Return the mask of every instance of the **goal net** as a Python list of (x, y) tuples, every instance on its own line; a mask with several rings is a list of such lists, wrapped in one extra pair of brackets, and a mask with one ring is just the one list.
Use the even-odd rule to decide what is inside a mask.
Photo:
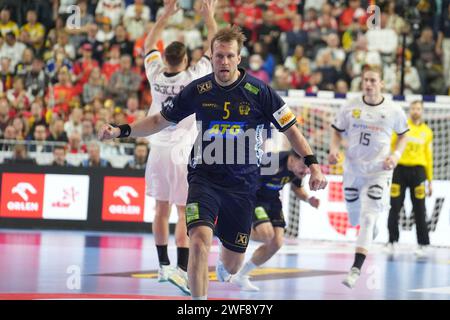
[[(340, 106), (348, 100), (344, 98), (335, 98), (333, 92), (324, 92), (317, 96), (305, 96), (302, 91), (292, 93), (287, 97), (283, 98), (297, 116), (300, 129), (308, 141), (322, 166), (322, 170), (327, 176), (329, 183), (326, 190), (311, 193), (320, 198), (322, 204), (318, 210), (310, 207), (307, 203), (299, 201), (288, 186), (283, 191), (283, 203), (287, 221), (286, 233), (288, 237), (311, 239), (351, 241), (355, 239), (359, 231), (359, 227), (354, 228), (350, 226), (348, 219), (342, 192), (342, 162), (335, 165), (328, 165), (327, 159), (332, 129), (331, 125)], [(449, 163), (450, 137), (450, 97), (436, 97), (434, 102), (424, 102), (424, 120), (434, 133), (433, 149), (434, 167), (433, 196), (426, 198), (428, 224), (429, 224), (431, 243), (435, 244), (450, 245), (450, 203), (450, 170)], [(411, 213), (411, 205), (408, 192), (405, 198), (405, 204), (400, 216), (401, 236), (400, 241), (416, 243), (413, 215)], [(380, 231), (377, 241), (387, 241), (387, 218), (388, 212), (378, 219), (378, 227)], [(291, 148), (286, 138), (281, 133), (274, 133), (273, 137), (275, 146), (280, 150)], [(408, 113), (409, 104), (415, 100), (422, 100), (422, 96), (411, 96), (402, 101), (394, 100)], [(358, 94), (349, 94), (348, 99), (358, 96)], [(393, 99), (387, 94), (387, 99)]]

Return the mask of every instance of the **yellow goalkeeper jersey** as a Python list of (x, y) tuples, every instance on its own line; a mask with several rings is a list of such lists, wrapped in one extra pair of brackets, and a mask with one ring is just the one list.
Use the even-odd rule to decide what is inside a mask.
[[(403, 153), (398, 163), (405, 166), (424, 166), (425, 168), (427, 180), (433, 180), (433, 151), (432, 147), (433, 139), (433, 131), (424, 123), (416, 125), (408, 118), (408, 125), (410, 129), (406, 134), (407, 138), (407, 144)], [(397, 135), (393, 133), (391, 146), (393, 150), (397, 140)]]

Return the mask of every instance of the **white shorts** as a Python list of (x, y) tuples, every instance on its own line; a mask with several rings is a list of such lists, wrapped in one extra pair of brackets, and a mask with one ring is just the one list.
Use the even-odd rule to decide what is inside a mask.
[(187, 161), (181, 161), (173, 158), (173, 147), (153, 145), (151, 148), (148, 160), (145, 174), (146, 186), (146, 194), (152, 197), (156, 200), (163, 201), (167, 201), (172, 204), (186, 206), (188, 186), (187, 179)]

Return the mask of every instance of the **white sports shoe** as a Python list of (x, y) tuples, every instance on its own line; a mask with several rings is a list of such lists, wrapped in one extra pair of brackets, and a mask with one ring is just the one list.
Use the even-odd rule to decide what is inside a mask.
[(191, 293), (188, 284), (188, 279), (187, 272), (178, 268), (172, 272), (168, 277), (168, 281), (176, 286), (182, 291), (186, 294), (191, 295)]
[(222, 262), (220, 260), (217, 262), (216, 269), (216, 276), (218, 281), (221, 282), (226, 282), (230, 281), (231, 275), (225, 268)]
[(231, 276), (230, 281), (232, 283), (238, 285), (241, 289), (243, 291), (247, 291), (256, 292), (260, 290), (259, 288), (251, 283), (249, 279), (250, 277), (247, 275), (241, 275), (238, 273), (236, 274)]
[(355, 267), (352, 267), (350, 271), (342, 282), (345, 286), (352, 289), (355, 285), (360, 276), (360, 272), (361, 273), (359, 269)]
[(415, 251), (416, 252), (414, 252), (417, 259), (423, 259), (427, 258), (426, 247), (421, 245), (419, 245)]
[(170, 274), (174, 272), (174, 269), (169, 265), (160, 265), (158, 272), (158, 282), (164, 282), (168, 281)]

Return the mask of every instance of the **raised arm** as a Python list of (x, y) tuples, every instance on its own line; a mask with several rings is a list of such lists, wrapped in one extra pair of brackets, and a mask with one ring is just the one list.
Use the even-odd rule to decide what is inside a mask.
[(207, 38), (208, 45), (208, 49), (205, 53), (206, 56), (211, 57), (211, 42), (213, 38), (217, 32), (218, 27), (214, 17), (217, 0), (203, 0), (202, 6), (201, 8), (201, 12), (204, 19), (207, 30), (208, 35)]
[(155, 23), (150, 31), (146, 37), (144, 44), (145, 55), (147, 54), (152, 50), (156, 49), (157, 42), (161, 37), (162, 32), (167, 24), (170, 17), (176, 13), (180, 9), (177, 5), (177, 0), (169, 0), (165, 5), (163, 14), (158, 17)]
[(287, 129), (284, 133), (290, 142), (295, 152), (304, 157), (305, 158), (305, 162), (309, 167), (311, 174), (309, 181), (309, 185), (311, 190), (315, 190), (324, 189), (327, 184), (326, 180), (317, 161), (313, 155), (312, 149), (298, 128), (294, 125)]

